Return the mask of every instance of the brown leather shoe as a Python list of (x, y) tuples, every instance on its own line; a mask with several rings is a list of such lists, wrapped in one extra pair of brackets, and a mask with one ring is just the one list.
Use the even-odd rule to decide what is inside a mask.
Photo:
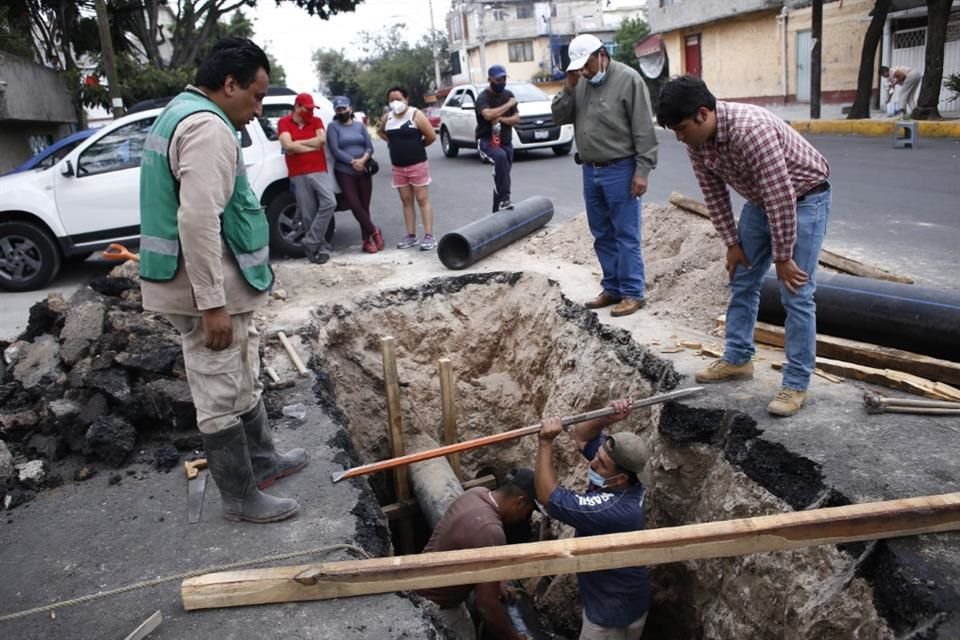
[(621, 298), (609, 294), (605, 291), (602, 291), (596, 298), (585, 303), (584, 306), (588, 309), (594, 309), (606, 307), (621, 302)]
[(616, 317), (624, 316), (632, 314), (641, 309), (646, 304), (644, 299), (631, 298), (623, 298), (611, 311), (611, 316)]

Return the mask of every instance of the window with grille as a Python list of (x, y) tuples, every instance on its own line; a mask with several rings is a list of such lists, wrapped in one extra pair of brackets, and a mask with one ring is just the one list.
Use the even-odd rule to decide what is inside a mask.
[(901, 49), (919, 47), (925, 47), (926, 41), (926, 28), (920, 28), (918, 29), (912, 29), (895, 32), (893, 35), (893, 49)]
[(523, 42), (519, 42), (509, 43), (508, 51), (510, 62), (522, 62), (533, 61), (533, 45), (532, 41), (525, 41)]

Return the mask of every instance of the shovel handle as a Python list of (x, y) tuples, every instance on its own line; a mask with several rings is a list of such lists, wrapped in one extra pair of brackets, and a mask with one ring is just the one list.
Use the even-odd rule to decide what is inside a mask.
[(102, 253), (102, 256), (106, 259), (114, 261), (123, 261), (130, 260), (139, 261), (139, 256), (131, 252), (123, 245), (115, 243), (111, 243)]

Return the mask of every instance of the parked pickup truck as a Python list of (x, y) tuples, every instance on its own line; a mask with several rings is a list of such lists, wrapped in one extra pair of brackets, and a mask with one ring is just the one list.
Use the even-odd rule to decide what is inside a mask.
[[(50, 168), (0, 177), (0, 290), (24, 291), (42, 288), (54, 278), (65, 261), (84, 258), (114, 242), (135, 245), (140, 241), (139, 187), (141, 154), (146, 136), (161, 108), (150, 108), (131, 113), (98, 130)], [(264, 98), (263, 117), (250, 123), (238, 133), (250, 182), (269, 218), (272, 251), (297, 257), (304, 254), (300, 244), (304, 230), (290, 186), (286, 166), (276, 132), (276, 120), (292, 111), (295, 95), (277, 95)], [(320, 95), (314, 95), (319, 115), (327, 124), (334, 114), (331, 102)], [(328, 237), (332, 235), (335, 222), (331, 220)]]
[[(556, 125), (553, 119), (550, 98), (537, 87), (530, 82), (508, 82), (506, 88), (513, 93), (518, 101), (518, 108), (521, 118), (520, 123), (514, 127), (512, 144), (515, 150), (529, 150), (550, 147), (557, 156), (567, 155), (572, 149), (574, 133), (572, 125)], [(441, 147), (446, 157), (457, 157), (460, 148), (478, 148), (475, 134), (476, 122), (476, 98), (487, 86), (467, 84), (454, 87), (447, 96), (440, 113), (440, 131)]]

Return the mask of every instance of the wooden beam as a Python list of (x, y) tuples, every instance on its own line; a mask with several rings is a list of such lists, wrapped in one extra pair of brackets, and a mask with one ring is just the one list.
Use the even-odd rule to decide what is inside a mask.
[[(893, 348), (825, 335), (816, 334), (816, 354), (823, 357), (850, 362), (876, 368), (896, 370), (952, 385), (960, 385), (960, 363), (944, 360)], [(784, 331), (783, 327), (767, 323), (757, 322), (754, 337), (758, 343), (780, 347), (784, 347)], [(724, 319), (722, 315), (716, 320), (719, 327), (724, 327)]]
[(816, 367), (826, 372), (890, 388), (897, 389), (938, 400), (960, 401), (960, 389), (939, 382), (935, 382), (918, 376), (890, 369), (880, 369), (826, 358), (816, 357)]
[[(421, 511), (417, 499), (411, 498), (410, 499), (387, 505), (381, 507), (388, 521), (392, 521), (416, 515)], [(461, 483), (465, 491), (480, 486), (490, 489), (496, 488), (496, 478), (492, 475), (487, 475)]]
[(213, 573), (185, 580), (181, 587), (182, 604), (186, 610), (323, 599), (464, 584), (706, 559), (956, 530), (960, 529), (960, 493), (945, 494), (641, 531), (522, 544), (404, 556)]
[[(396, 457), (404, 455), (403, 429), (395, 341), (393, 337), (387, 336), (381, 338), (381, 345), (385, 387), (387, 399), (387, 408), (389, 433), (392, 455)], [(401, 502), (411, 497), (406, 467), (396, 467), (394, 471), (394, 475), (396, 499)], [(400, 528), (400, 539), (401, 552), (410, 552), (413, 548), (413, 531), (410, 523), (401, 521)]]
[[(456, 390), (451, 362), (449, 358), (441, 358), (438, 362), (441, 398), (443, 433), (443, 445), (452, 445), (459, 441), (457, 430), (456, 398), (455, 394)], [(447, 456), (447, 460), (457, 478), (463, 478), (459, 453), (453, 453)]]
[[(866, 264), (822, 248), (818, 262), (837, 271), (857, 276), (909, 284), (913, 284), (914, 280), (906, 276), (895, 274), (882, 268)], [(670, 203), (681, 209), (709, 219), (709, 211), (705, 203), (674, 191), (669, 198)]]

